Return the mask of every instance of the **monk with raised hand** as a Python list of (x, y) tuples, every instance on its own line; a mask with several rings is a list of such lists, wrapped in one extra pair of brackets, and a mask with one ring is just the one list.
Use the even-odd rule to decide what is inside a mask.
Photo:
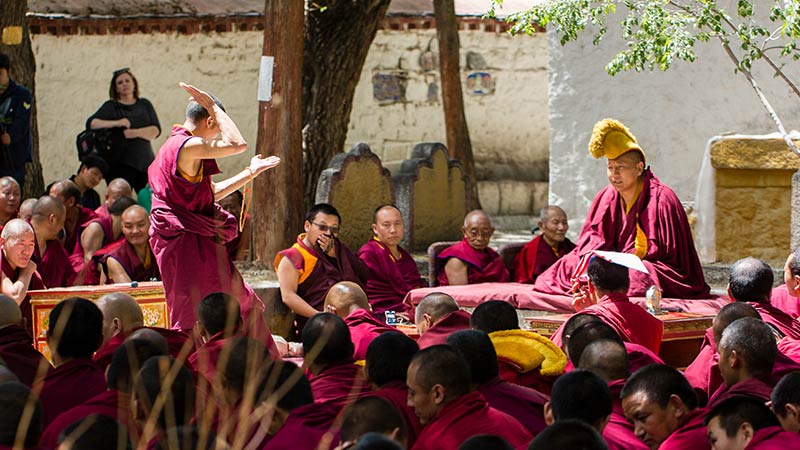
[(5, 295), (0, 295), (0, 357), (5, 365), (14, 373), (21, 383), (31, 387), (40, 371), (43, 377), (50, 368), (50, 364), (32, 345), (32, 339), (22, 323), (22, 315), (18, 305), (9, 297)]
[(470, 437), (481, 434), (493, 434), (503, 437), (515, 448), (524, 447), (532, 438), (531, 433), (518, 421), (509, 415), (491, 407), (480, 393), (472, 390), (469, 366), (459, 352), (447, 345), (438, 345), (420, 351), (413, 358), (407, 372), (407, 384), (409, 391), (408, 402), (414, 409), (424, 427), (412, 450), (437, 449), (455, 449)]
[(21, 195), (22, 195), (19, 183), (13, 178), (13, 177), (8, 176), (0, 178), (0, 227), (4, 226), (9, 220), (17, 217), (19, 207), (22, 200)]
[(211, 177), (221, 172), (215, 159), (241, 154), (249, 147), (235, 124), (225, 111), (220, 101), (208, 93), (188, 84), (178, 83), (191, 96), (183, 124), (174, 126), (148, 170), (149, 181), (153, 192), (151, 216), (150, 244), (161, 272), (172, 328), (186, 331), (195, 327), (197, 307), (201, 299), (212, 292), (229, 292), (239, 300), (242, 317), (248, 333), (274, 349), (274, 344), (262, 315), (264, 308), (263, 303), (243, 279), (226, 252), (225, 244), (238, 234), (238, 224), (235, 218), (215, 203), (265, 171), (278, 165), (280, 161), (279, 157), (258, 155), (252, 157), (248, 165), (238, 173), (225, 180), (214, 182)]
[(398, 313), (405, 313), (410, 308), (402, 302), (406, 294), (412, 289), (424, 287), (428, 284), (422, 279), (415, 262), (411, 256), (400, 244), (404, 237), (404, 229), (403, 218), (398, 208), (393, 205), (382, 205), (377, 208), (373, 214), (373, 220), (372, 229), (375, 236), (358, 250), (357, 254), (370, 270), (370, 277), (365, 286), (365, 290), (367, 294), (374, 313), (379, 317), (383, 316), (386, 311), (394, 311)]
[(559, 206), (549, 205), (541, 209), (538, 224), (541, 234), (533, 239), (522, 248), (513, 261), (512, 270), (512, 281), (523, 283), (534, 283), (536, 278), (559, 259), (574, 249), (575, 245), (566, 236), (569, 226), (566, 214)]
[(395, 330), (373, 315), (365, 293), (359, 285), (353, 282), (340, 282), (331, 287), (325, 299), (325, 310), (334, 314), (343, 319), (349, 328), (354, 348), (354, 359), (359, 360), (365, 359), (368, 346), (374, 338), (382, 333)]
[(60, 200), (66, 209), (66, 217), (64, 226), (65, 234), (63, 242), (65, 248), (68, 252), (72, 252), (80, 238), (81, 226), (98, 216), (92, 209), (83, 207), (80, 203), (81, 194), (75, 183), (69, 180), (62, 180), (53, 183), (50, 187), (48, 194)]
[(437, 257), (437, 263), (440, 267), (438, 278), (439, 285), (462, 285), (489, 282), (506, 282), (510, 280), (510, 275), (502, 259), (497, 252), (489, 247), (490, 240), (495, 230), (488, 215), (483, 210), (473, 210), (466, 215), (462, 229), (463, 237), (462, 241), (442, 251)]
[(425, 296), (416, 307), (415, 320), (417, 331), (420, 335), (418, 341), (419, 347), (423, 349), (435, 345), (444, 344), (448, 336), (456, 331), (470, 329), (470, 315), (465, 311), (459, 309), (458, 305), (452, 297), (440, 292), (435, 292)]
[(63, 228), (66, 215), (66, 210), (63, 204), (56, 198), (48, 196), (44, 196), (34, 203), (30, 223), (34, 231), (36, 239), (36, 245), (31, 259), (35, 264), (45, 286), (52, 288), (71, 286), (75, 282), (76, 273), (69, 260), (69, 254), (58, 239), (59, 234)]
[(132, 188), (128, 181), (122, 178), (115, 178), (108, 183), (104, 203), (95, 209), (95, 213), (100, 216), (109, 215), (108, 209), (110, 206), (116, 199), (124, 196), (132, 198)]
[(45, 287), (37, 270), (37, 265), (31, 260), (35, 247), (35, 236), (31, 225), (21, 219), (12, 219), (4, 226), (0, 235), (0, 248), (2, 248), (2, 294), (6, 295), (15, 301), (19, 306), (25, 321), (25, 328), (32, 334), (33, 319), (28, 290), (44, 289)]
[(123, 212), (120, 218), (124, 242), (112, 249), (101, 260), (106, 284), (151, 281), (161, 281), (161, 276), (150, 246), (149, 239), (150, 219), (146, 209), (138, 205), (132, 205)]
[(778, 420), (764, 403), (756, 399), (738, 396), (720, 403), (709, 412), (705, 420), (708, 430), (708, 439), (714, 450), (779, 450), (800, 448), (800, 435), (782, 429)]

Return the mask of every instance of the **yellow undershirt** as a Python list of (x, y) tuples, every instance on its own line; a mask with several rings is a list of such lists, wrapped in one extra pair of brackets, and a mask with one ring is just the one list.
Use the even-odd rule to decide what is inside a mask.
[[(647, 237), (639, 225), (638, 220), (638, 212), (636, 218), (635, 252), (636, 256), (642, 259), (646, 256), (648, 247), (647, 242)], [(637, 200), (643, 188), (643, 183), (641, 179), (637, 184), (635, 195), (629, 205), (625, 205), (625, 212), (628, 213)]]

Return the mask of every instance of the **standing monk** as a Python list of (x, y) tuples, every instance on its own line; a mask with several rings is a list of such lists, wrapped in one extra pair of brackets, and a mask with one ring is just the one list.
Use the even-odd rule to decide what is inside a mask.
[(63, 229), (66, 212), (63, 204), (56, 198), (48, 196), (42, 196), (34, 205), (30, 221), (35, 234), (36, 242), (34, 253), (31, 259), (36, 265), (43, 282), (49, 288), (64, 287), (73, 285), (76, 274), (69, 260), (69, 255), (63, 245), (58, 239), (59, 232)]
[(462, 229), (463, 237), (462, 241), (444, 250), (437, 256), (438, 276), (438, 285), (462, 285), (489, 282), (506, 282), (510, 280), (510, 275), (502, 259), (497, 252), (489, 247), (490, 240), (495, 230), (489, 217), (486, 213), (480, 210), (472, 210), (465, 218)]
[(358, 250), (358, 255), (361, 259), (370, 269), (370, 278), (366, 284), (365, 289), (374, 313), (379, 317), (383, 317), (385, 311), (390, 310), (400, 313), (405, 312), (410, 308), (402, 302), (406, 294), (412, 289), (424, 287), (426, 284), (421, 277), (415, 262), (409, 253), (399, 245), (404, 237), (404, 227), (401, 212), (393, 205), (382, 205), (374, 211), (372, 229), (376, 236)]
[(20, 307), (23, 317), (26, 321), (26, 328), (32, 336), (33, 317), (28, 290), (44, 289), (45, 287), (37, 271), (37, 265), (31, 261), (35, 246), (34, 232), (30, 224), (21, 219), (12, 219), (3, 228), (0, 238), (0, 247), (2, 247), (2, 293), (13, 299)]
[(593, 250), (613, 251), (636, 254), (648, 269), (648, 274), (633, 270), (628, 295), (642, 297), (651, 285), (658, 286), (665, 297), (682, 298), (705, 298), (710, 295), (696, 251), (687, 217), (677, 196), (670, 188), (660, 182), (646, 166), (645, 155), (635, 138), (623, 124), (613, 119), (605, 119), (595, 124), (588, 150), (596, 159), (606, 155), (609, 185), (598, 193), (591, 205), (575, 249), (563, 257), (537, 278), (534, 288), (538, 292), (561, 295), (569, 294), (573, 288), (572, 278), (582, 256)]
[(214, 158), (242, 154), (247, 148), (247, 144), (232, 120), (226, 113), (221, 103), (209, 94), (190, 85), (180, 83), (181, 87), (193, 97), (187, 106), (185, 123), (181, 126), (173, 126), (170, 137), (165, 141), (148, 171), (149, 181), (153, 192), (151, 216), (150, 243), (164, 281), (164, 289), (173, 329), (189, 330), (195, 325), (197, 307), (201, 299), (212, 292), (222, 291), (232, 293), (240, 301), (242, 317), (247, 324), (251, 311), (262, 330), (266, 327), (262, 317), (263, 303), (244, 281), (227, 254), (225, 244), (236, 236), (238, 231), (235, 218), (215, 203), (266, 170), (280, 164), (280, 158), (255, 155), (247, 167), (232, 177), (220, 182), (213, 182), (210, 177), (221, 172)]
[(533, 283), (539, 275), (552, 265), (560, 258), (573, 250), (576, 246), (566, 236), (569, 226), (566, 214), (559, 206), (551, 205), (541, 209), (538, 226), (542, 233), (524, 246), (514, 259), (512, 270), (512, 280), (521, 283)]

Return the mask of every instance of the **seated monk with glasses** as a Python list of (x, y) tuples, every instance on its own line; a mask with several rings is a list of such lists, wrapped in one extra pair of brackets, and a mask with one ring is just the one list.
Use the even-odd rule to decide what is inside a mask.
[(451, 285), (462, 285), (489, 282), (510, 282), (510, 274), (499, 254), (489, 247), (490, 240), (495, 230), (489, 217), (483, 210), (473, 210), (466, 215), (462, 229), (463, 238), (460, 242), (444, 250), (437, 256), (438, 272), (438, 282), (440, 286)]

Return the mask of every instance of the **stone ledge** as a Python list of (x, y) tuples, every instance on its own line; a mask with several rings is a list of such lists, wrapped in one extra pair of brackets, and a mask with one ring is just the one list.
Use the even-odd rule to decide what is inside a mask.
[[(754, 136), (724, 136), (713, 138), (710, 153), (712, 167), (719, 169), (781, 170), (795, 170), (800, 169), (800, 158), (790, 150), (782, 139), (776, 138), (765, 138)], [(795, 144), (800, 146), (800, 140), (794, 140)]]

